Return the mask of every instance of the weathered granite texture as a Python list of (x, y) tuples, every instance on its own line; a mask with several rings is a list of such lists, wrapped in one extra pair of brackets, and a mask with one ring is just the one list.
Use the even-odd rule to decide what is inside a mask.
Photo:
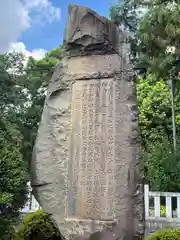
[(96, 13), (90, 9), (86, 7), (81, 7), (74, 5), (69, 5), (69, 11), (65, 34), (64, 41), (64, 45), (69, 52), (71, 56), (81, 55), (96, 54), (112, 53), (116, 52), (117, 42), (118, 41), (117, 36), (117, 25), (113, 23), (104, 17), (100, 16)]
[[(45, 211), (52, 215), (63, 235), (68, 239), (74, 236), (78, 236), (85, 232), (91, 233), (91, 223), (96, 223), (93, 231), (98, 231), (108, 226), (118, 230), (118, 234), (128, 236), (126, 239), (139, 239), (144, 233), (143, 198), (143, 189), (141, 183), (140, 173), (138, 124), (137, 111), (134, 89), (133, 74), (124, 61), (116, 54), (111, 55), (101, 55), (78, 57), (72, 58), (68, 60), (64, 60), (64, 66), (59, 66), (56, 70), (51, 80), (42, 116), (42, 120), (39, 129), (32, 162), (33, 176), (32, 176), (35, 195), (38, 200)], [(105, 103), (103, 106), (103, 89), (106, 88), (109, 93), (112, 86), (111, 95), (105, 97)], [(90, 96), (93, 87), (101, 91), (100, 99), (98, 93)], [(93, 101), (101, 109), (93, 111)], [(93, 127), (87, 131), (78, 125), (84, 123), (86, 128)], [(96, 113), (98, 113), (100, 119), (95, 121)], [(77, 209), (73, 210), (72, 198)], [(83, 151), (90, 155), (83, 157)], [(88, 134), (83, 141), (83, 134)], [(82, 90), (88, 86), (89, 90)], [(105, 121), (103, 126), (103, 117), (104, 115)], [(89, 96), (89, 100), (83, 98)], [(97, 143), (93, 140), (97, 138)], [(75, 184), (74, 188), (71, 183)], [(99, 99), (102, 103), (98, 103)], [(93, 179), (89, 178), (93, 175)], [(98, 125), (96, 129), (95, 124)]]
[[(94, 233), (108, 228), (114, 234), (116, 239), (133, 240), (142, 238), (144, 234), (144, 211), (143, 190), (140, 160), (140, 148), (137, 105), (132, 69), (123, 56), (113, 53), (101, 55), (96, 53), (93, 55), (81, 56), (66, 58), (56, 69), (50, 82), (34, 150), (32, 162), (32, 184), (35, 196), (44, 210), (52, 216), (64, 237), (68, 240), (83, 235), (89, 236)], [(72, 40), (72, 36), (67, 39)]]

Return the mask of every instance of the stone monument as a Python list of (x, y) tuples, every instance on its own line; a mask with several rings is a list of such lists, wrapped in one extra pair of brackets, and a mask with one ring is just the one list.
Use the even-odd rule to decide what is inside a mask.
[(68, 240), (85, 234), (89, 236), (93, 233), (109, 228), (115, 239), (141, 239), (144, 234), (144, 226), (143, 191), (142, 178), (140, 172), (140, 148), (137, 107), (133, 73), (131, 66), (121, 53), (119, 45), (119, 30), (115, 24), (85, 7), (70, 5), (68, 18), (64, 40), (64, 45), (68, 54), (56, 69), (50, 81), (41, 121), (34, 149), (32, 163), (32, 185), (35, 196), (45, 211), (52, 216), (64, 237)]

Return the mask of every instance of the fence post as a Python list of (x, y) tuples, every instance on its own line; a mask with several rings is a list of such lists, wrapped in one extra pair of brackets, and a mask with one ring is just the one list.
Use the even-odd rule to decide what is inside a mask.
[(166, 217), (168, 218), (172, 218), (172, 203), (171, 199), (172, 201), (171, 197), (167, 196), (169, 197), (166, 197)]
[(180, 197), (177, 197), (177, 217), (180, 218)]
[(145, 218), (148, 218), (149, 216), (149, 185), (144, 185), (144, 198), (145, 212)]
[(26, 205), (28, 206), (28, 213), (30, 211), (31, 205), (31, 186), (30, 182), (27, 183), (28, 187), (28, 197)]
[(154, 199), (154, 205), (155, 213), (155, 217), (160, 217), (160, 196), (155, 196)]

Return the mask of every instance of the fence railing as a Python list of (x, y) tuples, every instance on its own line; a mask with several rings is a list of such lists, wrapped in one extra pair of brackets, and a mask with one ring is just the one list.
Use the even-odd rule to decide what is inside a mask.
[(37, 201), (36, 200), (32, 193), (32, 189), (31, 188), (30, 183), (28, 183), (29, 192), (28, 196), (28, 200), (23, 209), (21, 209), (21, 213), (25, 213), (24, 214), (31, 212), (34, 212), (41, 209), (41, 207)]
[(169, 192), (165, 192), (149, 191), (149, 186), (145, 184), (144, 189), (145, 211), (145, 214), (146, 220), (149, 219), (166, 219), (170, 221), (179, 221), (180, 223), (180, 193)]

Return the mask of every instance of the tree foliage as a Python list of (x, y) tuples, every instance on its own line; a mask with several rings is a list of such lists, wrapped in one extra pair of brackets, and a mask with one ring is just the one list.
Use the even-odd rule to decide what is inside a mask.
[(117, 24), (122, 27), (123, 26), (124, 28), (132, 33), (134, 33), (137, 31), (140, 20), (141, 13), (141, 9), (139, 8), (139, 4), (138, 4), (133, 0), (123, 0), (125, 1), (121, 1), (119, 4), (113, 5), (110, 8), (110, 18)]
[(64, 55), (64, 51), (61, 46), (58, 48), (53, 50), (46, 54), (44, 58), (38, 61), (30, 57), (27, 65), (25, 69), (26, 74), (22, 76), (21, 83), (22, 81), (22, 86), (26, 91), (27, 101), (26, 99), (27, 104), (22, 111), (19, 121), (19, 125), (24, 138), (22, 151), (24, 158), (27, 162), (30, 162), (32, 154), (32, 150), (34, 143), (43, 108), (44, 102), (49, 81), (54, 71), (55, 67), (60, 61)]
[[(121, 26), (131, 33), (130, 43), (131, 47), (131, 59), (135, 69), (145, 69), (147, 72), (147, 77), (138, 79), (136, 83), (139, 108), (139, 116), (143, 147), (146, 157), (146, 177), (153, 189), (174, 191), (179, 189), (178, 183), (175, 178), (173, 187), (173, 174), (170, 173), (174, 171), (180, 160), (177, 156), (173, 155), (172, 146), (172, 123), (171, 94), (168, 79), (171, 72), (175, 77), (175, 110), (176, 116), (177, 138), (179, 139), (180, 132), (179, 123), (180, 125), (179, 103), (180, 99), (179, 88), (179, 76), (175, 74), (180, 71), (179, 57), (180, 55), (179, 49), (180, 25), (180, 1), (156, 0), (149, 1), (125, 0), (119, 4), (114, 6), (110, 10), (111, 18)], [(137, 11), (140, 9), (143, 10), (143, 14)], [(167, 172), (166, 160), (169, 168)], [(168, 163), (172, 162), (173, 166)]]
[(18, 80), (12, 75), (8, 71), (9, 68), (13, 69), (15, 63), (16, 67), (21, 66), (22, 58), (16, 54), (13, 56), (16, 63), (12, 62), (14, 64), (11, 64), (12, 54), (8, 55), (0, 55), (0, 75), (1, 73), (0, 82), (1, 107), (0, 116), (0, 175), (0, 203), (6, 205), (5, 208), (11, 207), (11, 208), (16, 210), (19, 207), (24, 203), (23, 195), (27, 192), (24, 190), (27, 180), (27, 173), (26, 169), (21, 152), (22, 137), (20, 130), (17, 125), (16, 121), (16, 114), (23, 103), (23, 94), (18, 86)]
[[(17, 214), (20, 208), (23, 207), (26, 200), (28, 175), (26, 163), (24, 162), (22, 152), (21, 154), (21, 149), (23, 137), (19, 128), (16, 121), (16, 114), (20, 109), (23, 105), (24, 95), (19, 86), (17, 75), (13, 72), (19, 69), (19, 74), (22, 69), (23, 56), (14, 53), (10, 54), (0, 55), (0, 96), (1, 94), (0, 103), (0, 239), (6, 239), (9, 237), (8, 233), (11, 223), (13, 216)], [(12, 68), (14, 71), (12, 72)]]
[(110, 14), (111, 18), (115, 21), (119, 21), (120, 25), (123, 25), (126, 29), (132, 33), (132, 37), (130, 42), (131, 46), (131, 55), (135, 68), (144, 68), (151, 73), (155, 73), (158, 78), (161, 77), (167, 78), (171, 70), (176, 71), (180, 71), (180, 65), (178, 60), (180, 55), (180, 45), (179, 41), (180, 33), (180, 17), (179, 19), (180, 11), (180, 5), (179, 1), (161, 0), (144, 1), (130, 0), (124, 0), (123, 2), (117, 5), (111, 7)]
[(5, 238), (8, 227), (11, 223), (12, 218), (24, 205), (26, 201), (28, 174), (28, 168), (31, 158), (32, 150), (35, 139), (38, 126), (40, 120), (46, 94), (47, 86), (56, 65), (62, 58), (63, 51), (61, 47), (46, 54), (46, 56), (41, 60), (37, 61), (30, 57), (25, 67), (25, 57), (21, 54), (15, 52), (2, 55), (0, 55), (0, 107), (0, 188), (0, 226), (4, 226), (0, 230), (0, 238), (3, 239), (3, 234)]
[(156, 191), (173, 192), (179, 192), (180, 190), (180, 177), (179, 173), (180, 169), (180, 154), (179, 149), (175, 152), (174, 153), (173, 145), (166, 139), (165, 138), (162, 142), (158, 142), (154, 145), (150, 147), (149, 148), (145, 155), (145, 175), (150, 185), (150, 188)]
[[(145, 172), (146, 178), (150, 185), (153, 190), (166, 191), (179, 191), (179, 179), (178, 175), (180, 160), (178, 156), (179, 150), (175, 153), (174, 153), (172, 141), (173, 136), (172, 131), (172, 120), (171, 99), (171, 95), (169, 86), (167, 82), (162, 78), (157, 81), (152, 75), (148, 75), (146, 79), (139, 78), (136, 84), (137, 88), (137, 94), (139, 110), (139, 118), (141, 133), (142, 142), (145, 155), (144, 154), (145, 166)], [(175, 97), (176, 122), (177, 132), (177, 138), (179, 141), (180, 131), (179, 133), (180, 125), (179, 103), (179, 99), (180, 95), (178, 90)]]
[[(172, 122), (171, 99), (171, 95), (169, 86), (167, 82), (161, 79), (157, 82), (153, 75), (148, 75), (146, 79), (139, 78), (136, 85), (137, 91), (137, 95), (139, 107), (139, 115), (141, 131), (142, 138), (144, 146), (151, 144), (155, 144), (157, 141), (161, 141), (165, 136), (172, 139)], [(178, 114), (177, 118), (180, 117)]]
[[(175, 66), (179, 71), (180, 67), (178, 65), (176, 66), (176, 60), (180, 55), (180, 49), (179, 51), (180, 45), (179, 41), (180, 35), (180, 17), (179, 19), (180, 11), (180, 3), (177, 1), (172, 1), (174, 2), (168, 0), (164, 1), (160, 0), (153, 0), (149, 5), (149, 9), (142, 19), (138, 30), (137, 35), (144, 46), (143, 52), (141, 52), (142, 57), (146, 60), (151, 71), (158, 74), (160, 76), (166, 77), (171, 69)], [(168, 49), (170, 48), (174, 48), (170, 51)]]
[(17, 235), (15, 229), (13, 225), (13, 223), (14, 223), (16, 222), (11, 219), (13, 218), (9, 219), (4, 217), (1, 217), (0, 220), (0, 239), (3, 240), (18, 240), (17, 237)]
[(143, 44), (140, 40), (138, 35), (137, 34), (142, 17), (147, 10), (147, 6), (146, 5), (143, 1), (135, 0), (122, 0), (124, 1), (119, 1), (119, 4), (113, 5), (111, 6), (110, 11), (110, 16), (111, 20), (118, 24), (121, 30), (126, 32), (126, 35), (128, 35), (128, 39), (130, 46), (130, 51), (129, 56), (130, 54), (130, 59), (132, 62), (135, 68), (145, 68), (147, 67), (145, 61), (142, 61), (142, 59), (140, 59), (140, 53), (143, 49)]

